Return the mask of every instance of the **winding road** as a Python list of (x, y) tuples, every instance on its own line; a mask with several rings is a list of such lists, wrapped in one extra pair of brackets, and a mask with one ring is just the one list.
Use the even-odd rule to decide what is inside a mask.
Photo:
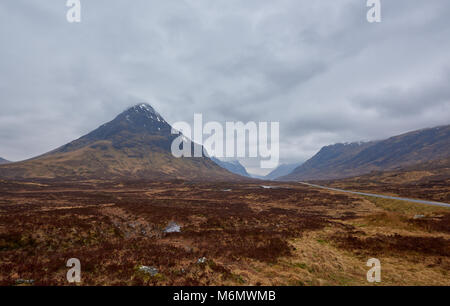
[(391, 199), (410, 202), (428, 205), (438, 206), (450, 208), (450, 204), (446, 203), (422, 200), (391, 196), (360, 192), (346, 190), (334, 188), (318, 185), (302, 182), (300, 182), (301, 184), (306, 185), (312, 187), (324, 189), (339, 192), (341, 192), (353, 194), (374, 197), (387, 199)]

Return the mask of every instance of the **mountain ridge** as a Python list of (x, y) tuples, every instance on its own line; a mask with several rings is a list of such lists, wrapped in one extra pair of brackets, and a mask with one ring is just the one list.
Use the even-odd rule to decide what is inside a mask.
[(302, 165), (298, 167), (290, 174), (279, 179), (281, 180), (323, 180), (344, 178), (366, 174), (375, 171), (382, 171), (391, 170), (401, 166), (406, 166), (424, 162), (446, 158), (449, 156), (450, 148), (450, 125), (436, 127), (418, 130), (395, 136), (382, 140), (345, 144), (341, 143), (323, 147), (318, 153)]

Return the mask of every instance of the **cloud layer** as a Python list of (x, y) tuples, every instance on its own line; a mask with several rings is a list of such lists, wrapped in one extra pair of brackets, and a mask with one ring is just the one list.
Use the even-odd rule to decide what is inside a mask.
[[(324, 145), (337, 142), (382, 138), (410, 130), (449, 123), (450, 105), (450, 2), (446, 0), (423, 1), (417, 0), (382, 1), (382, 23), (370, 25), (366, 20), (367, 9), (364, 0), (315, 1), (299, 0), (188, 0), (82, 1), (82, 23), (70, 25), (66, 20), (65, 1), (38, 1), (15, 0), (0, 2), (0, 156), (13, 160), (20, 160), (43, 153), (81, 136), (112, 118), (128, 106), (143, 101), (150, 103), (170, 122), (192, 121), (194, 112), (202, 113), (207, 121), (280, 121), (282, 162), (305, 161)], [(244, 161), (253, 173), (258, 162)]]

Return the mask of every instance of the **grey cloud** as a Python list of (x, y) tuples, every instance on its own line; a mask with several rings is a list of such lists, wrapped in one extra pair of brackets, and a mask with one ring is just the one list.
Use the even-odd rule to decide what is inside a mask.
[(393, 87), (383, 88), (376, 92), (369, 94), (362, 94), (354, 97), (352, 101), (356, 106), (365, 109), (373, 110), (381, 115), (385, 117), (396, 118), (408, 116), (413, 117), (426, 111), (434, 110), (438, 113), (441, 110), (450, 108), (450, 71), (448, 71), (441, 76), (433, 76), (429, 81), (419, 84), (408, 84), (408, 88)]

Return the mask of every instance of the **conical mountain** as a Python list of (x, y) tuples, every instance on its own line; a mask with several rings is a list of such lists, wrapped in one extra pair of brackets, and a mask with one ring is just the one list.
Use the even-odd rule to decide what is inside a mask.
[(226, 180), (240, 178), (218, 166), (206, 156), (197, 158), (177, 158), (172, 155), (171, 150), (172, 141), (180, 135), (171, 134), (172, 127), (149, 104), (140, 104), (132, 107), (120, 114), (113, 120), (82, 137), (45, 154), (29, 160), (0, 166), (0, 178), (19, 179), (35, 178), (86, 179), (138, 179), (157, 180), (174, 179), (197, 180)]

